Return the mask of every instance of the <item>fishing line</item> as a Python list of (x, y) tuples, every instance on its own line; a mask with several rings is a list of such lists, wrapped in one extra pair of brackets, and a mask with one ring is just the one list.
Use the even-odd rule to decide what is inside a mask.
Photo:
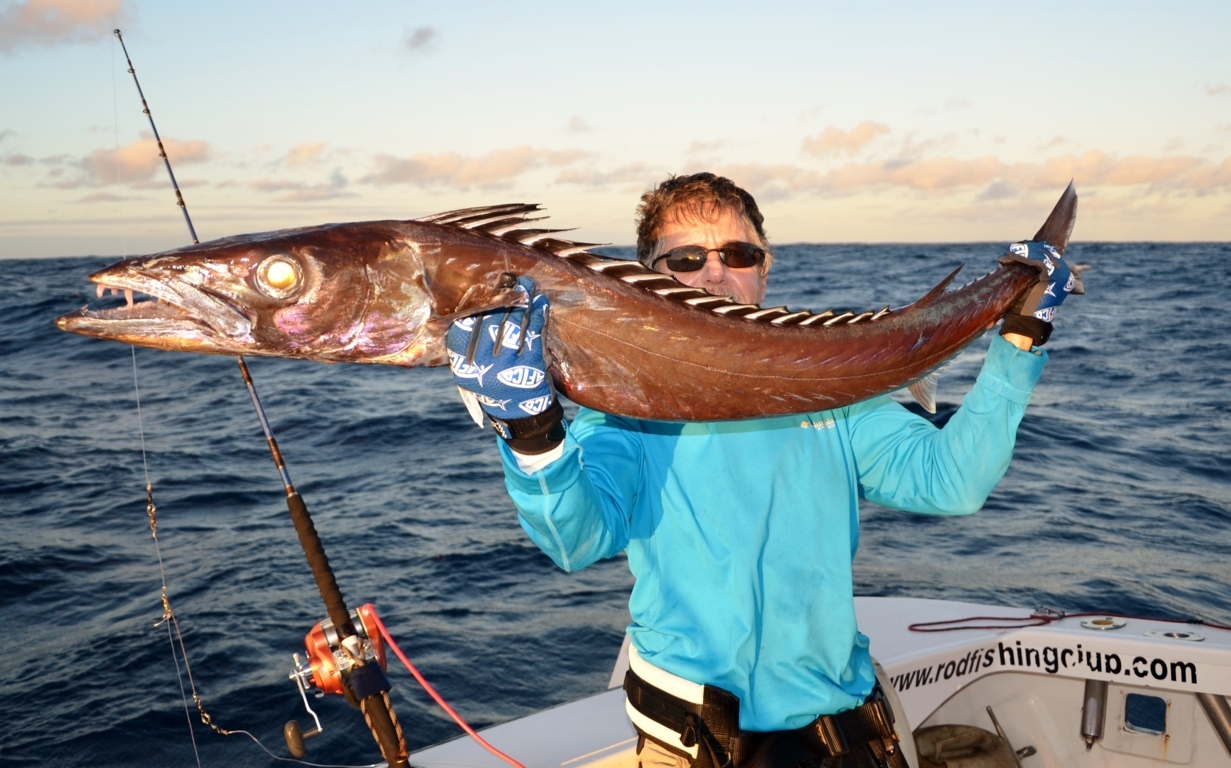
[[(130, 346), (136, 407), (145, 485), (148, 517), (160, 574), (163, 617), (155, 626), (165, 624), (175, 666), (189, 733), (197, 766), (201, 768), (201, 761), (193, 727), (191, 713), (172, 629), (179, 641), (180, 651), (183, 655), (184, 667), (192, 684), (191, 671), (179, 626), (170, 605), (164, 565), (157, 533), (157, 509), (154, 503), (143, 424), (135, 346)], [(127, 258), (126, 239), (126, 223), (118, 135), (118, 90), (115, 73), (114, 43), (111, 47), (111, 70), (113, 90), (113, 115), (115, 186), (120, 212), (121, 257)], [(193, 686), (194, 699), (196, 697), (195, 684)], [(116, 30), (117, 39), (120, 33)]]
[[(239, 355), (237, 361), (268, 441), (272, 456), (284, 482), (289, 512), (339, 639), (346, 640), (357, 634), (306, 507), (290, 481), (245, 362)], [(355, 698), (387, 764), (396, 768), (405, 768), (407, 753), (403, 732), (392, 709), (386, 690)], [(195, 685), (181, 632), (168, 598), (160, 551), (157, 556), (163, 579), (162, 599), (164, 614), (161, 623), (167, 623), (169, 635), (173, 629), (178, 642), (190, 688), (202, 722), (221, 735), (244, 732), (268, 753), (273, 754), (251, 733), (244, 731), (229, 731), (214, 724)], [(119, 28), (112, 31), (120, 44), (162, 159), (193, 243), (200, 243), (187, 208)], [(157, 512), (146, 465), (147, 512), (157, 547)], [(131, 305), (131, 291), (125, 289), (125, 296)], [(278, 758), (290, 762), (312, 765), (298, 760)], [(365, 662), (356, 658), (357, 667), (362, 668)], [(118, 125), (116, 158), (118, 178)], [(174, 656), (176, 642), (171, 642)], [(134, 350), (134, 384), (136, 367)], [(192, 742), (196, 753), (195, 735)], [(183, 693), (182, 676), (179, 684)], [(144, 461), (144, 439), (142, 435)]]

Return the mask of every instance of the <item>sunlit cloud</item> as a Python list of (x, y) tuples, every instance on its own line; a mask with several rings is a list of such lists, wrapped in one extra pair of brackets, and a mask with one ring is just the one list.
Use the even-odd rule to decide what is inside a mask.
[(576, 150), (556, 151), (523, 146), (493, 151), (473, 158), (453, 152), (434, 154), (419, 154), (404, 158), (383, 154), (375, 156), (376, 171), (362, 178), (363, 182), (379, 185), (410, 184), (422, 187), (446, 187), (462, 190), (472, 187), (493, 188), (509, 186), (517, 177), (538, 168), (567, 166), (587, 157), (589, 153)]
[(0, 51), (9, 53), (22, 46), (47, 46), (65, 43), (86, 42), (107, 38), (115, 27), (123, 25), (130, 15), (123, 0), (19, 0), (0, 8)]
[(646, 164), (639, 162), (619, 167), (610, 171), (602, 171), (594, 168), (578, 169), (565, 169), (556, 176), (556, 182), (595, 187), (608, 187), (620, 185), (636, 184), (648, 188), (665, 173), (651, 168)]
[(1220, 83), (1207, 85), (1206, 90), (1207, 94), (1211, 96), (1221, 96), (1231, 94), (1231, 85), (1229, 85), (1225, 82), (1218, 82)]
[(1200, 157), (1179, 155), (1162, 157), (1131, 156), (1122, 157), (1095, 150), (1083, 153), (1054, 156), (1039, 163), (1007, 163), (995, 157), (974, 158), (936, 157), (907, 161), (848, 163), (829, 171), (818, 171), (787, 164), (777, 165), (746, 164), (726, 166), (722, 173), (775, 199), (798, 193), (813, 193), (829, 196), (847, 196), (875, 190), (902, 189), (918, 192), (946, 194), (966, 189), (981, 189), (980, 199), (989, 200), (1015, 196), (1021, 192), (1060, 189), (1072, 179), (1082, 188), (1146, 186), (1147, 191), (1178, 191), (1202, 194), (1231, 186), (1231, 157), (1218, 164)]
[(285, 159), (286, 165), (291, 168), (296, 168), (315, 165), (321, 161), (326, 144), (325, 142), (314, 142), (295, 146), (288, 150)]
[(568, 122), (566, 128), (569, 133), (585, 133), (591, 130), (589, 123), (580, 115), (572, 115)]
[(280, 202), (310, 202), (356, 196), (355, 193), (347, 191), (348, 181), (340, 171), (335, 169), (327, 182), (311, 184), (305, 182), (263, 179), (253, 182), (249, 185), (253, 190), (274, 195), (274, 200)]
[(428, 26), (422, 26), (417, 28), (406, 37), (404, 44), (407, 50), (417, 53), (426, 51), (439, 37), (438, 32), (435, 28)]
[(3, 156), (3, 165), (14, 166), (23, 166), (35, 164), (35, 159), (27, 155), (16, 153)]
[[(136, 185), (149, 180), (165, 166), (159, 154), (157, 142), (152, 135), (143, 134), (138, 140), (117, 149), (98, 149), (80, 160), (61, 155), (40, 159), (39, 162), (53, 166), (47, 176), (54, 181), (44, 181), (42, 185), (65, 189), (87, 186), (101, 186), (118, 182)], [(163, 139), (163, 145), (170, 160), (175, 167), (207, 161), (210, 156), (209, 142)], [(70, 175), (66, 173), (66, 166), (76, 172)]]
[(831, 126), (815, 136), (807, 137), (803, 140), (803, 151), (814, 156), (820, 156), (840, 154), (852, 154), (862, 149), (877, 137), (889, 132), (889, 126), (869, 120), (863, 122), (848, 131)]

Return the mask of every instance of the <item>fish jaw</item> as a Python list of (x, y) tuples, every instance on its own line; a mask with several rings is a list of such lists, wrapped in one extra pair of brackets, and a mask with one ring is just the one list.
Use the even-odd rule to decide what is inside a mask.
[[(155, 299), (104, 310), (83, 309), (57, 318), (57, 326), (66, 331), (170, 351), (286, 357), (331, 362), (376, 362), (401, 365), (424, 364), (423, 357), (443, 357), (443, 350), (436, 351), (423, 338), (433, 312), (416, 244), (402, 241), (396, 230), (377, 222), (340, 233), (338, 224), (235, 237), (120, 262), (87, 277), (103, 289), (147, 294)], [(279, 262), (286, 282), (281, 291), (269, 282), (269, 264)]]
[(99, 296), (106, 288), (150, 295), (153, 301), (141, 301), (112, 309), (92, 310), (87, 307), (58, 317), (55, 322), (60, 329), (83, 335), (168, 350), (220, 354), (246, 354), (252, 349), (252, 321), (244, 312), (223, 298), (181, 279), (170, 279), (158, 270), (157, 257), (149, 259), (129, 259), (89, 275), (87, 279), (99, 286)]

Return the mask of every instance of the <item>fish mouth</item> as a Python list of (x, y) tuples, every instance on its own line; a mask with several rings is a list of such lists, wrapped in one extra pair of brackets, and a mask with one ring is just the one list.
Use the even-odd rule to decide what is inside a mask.
[(239, 351), (250, 334), (253, 323), (247, 315), (224, 297), (206, 288), (196, 286), (174, 276), (155, 274), (117, 265), (89, 275), (87, 279), (96, 284), (96, 295), (102, 299), (107, 293), (124, 294), (127, 304), (116, 308), (92, 309), (88, 306), (57, 318), (55, 322), (60, 329), (94, 337), (167, 348), (196, 350)]

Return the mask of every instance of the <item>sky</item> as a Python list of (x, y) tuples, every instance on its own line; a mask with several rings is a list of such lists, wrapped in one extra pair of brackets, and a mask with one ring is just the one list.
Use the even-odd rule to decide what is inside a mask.
[(425, 2), (0, 0), (0, 258), (151, 253), (185, 244), (187, 234), (113, 28), (120, 29), (201, 239), (336, 221), (413, 218), (460, 207), (534, 201), (580, 241), (630, 245), (638, 196), (669, 175), (713, 170), (749, 189), (761, 204), (771, 242), (1008, 242), (1033, 235), (1070, 178), (1081, 196), (1074, 241), (1231, 240), (1231, 16), (1229, 2), (789, 2)]

